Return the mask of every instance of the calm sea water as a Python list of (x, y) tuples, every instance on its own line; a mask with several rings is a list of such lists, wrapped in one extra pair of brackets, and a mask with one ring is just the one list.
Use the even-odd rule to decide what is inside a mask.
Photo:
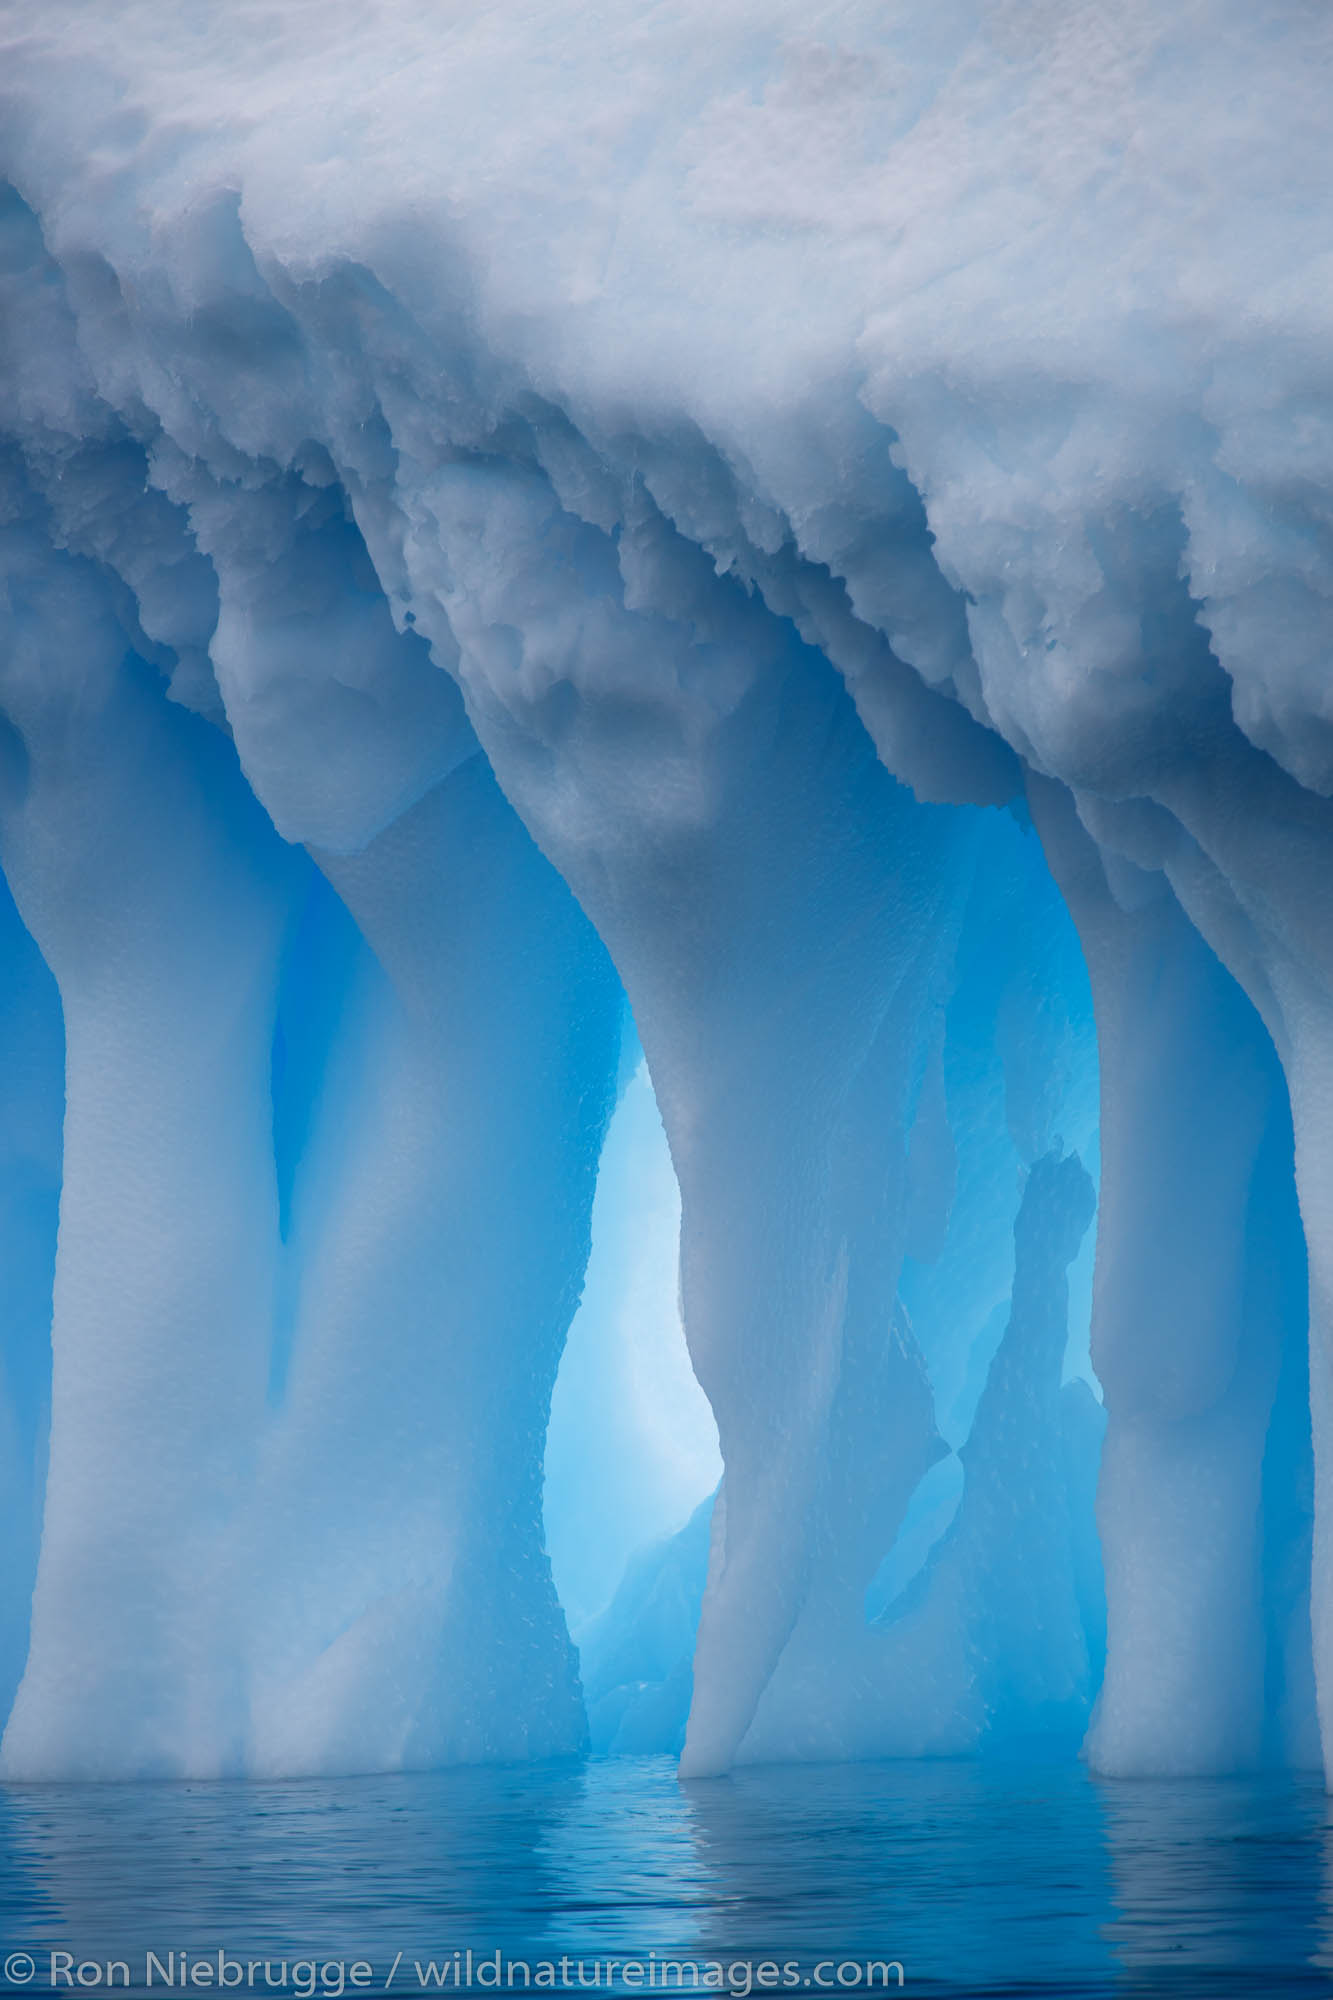
[(706, 1990), (867, 1991), (866, 1966), (901, 1962), (904, 1993), (936, 1996), (1333, 1995), (1333, 1813), (1314, 1779), (1099, 1785), (1077, 1768), (991, 1767), (946, 1763), (755, 1771), (683, 1787), (666, 1759), (324, 1782), (0, 1789), (0, 1951), (8, 1955), (1, 1991), (42, 1993), (123, 1988), (122, 1964), (132, 1991), (272, 1993), (449, 1993), (472, 1957), (473, 1991), (505, 1991), (546, 1983), (556, 1992)]

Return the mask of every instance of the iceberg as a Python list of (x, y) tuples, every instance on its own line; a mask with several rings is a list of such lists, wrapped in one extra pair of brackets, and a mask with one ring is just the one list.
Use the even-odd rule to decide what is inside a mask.
[(1043, 1742), (1112, 1775), (1212, 1773), (1333, 1761), (1333, 1143), (1333, 719), (1325, 660), (1332, 581), (1326, 121), (1333, 34), (1316, 12), (1213, 1), (1023, 9), (851, 1), (813, 17), (787, 0), (491, 10), (133, 0), (114, 11), (15, 0), (0, 23), (0, 1238), (3, 1251), (0, 1774), (13, 1778), (280, 1775), (669, 1748), (695, 1779), (764, 1759), (1016, 1753)]

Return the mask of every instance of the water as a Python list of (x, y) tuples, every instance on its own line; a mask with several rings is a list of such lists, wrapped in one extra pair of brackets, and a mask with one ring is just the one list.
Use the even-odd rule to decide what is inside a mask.
[[(465, 1983), (470, 1948), (475, 1992), (492, 1989), (498, 1950), (501, 1991), (524, 1991), (524, 1975), (553, 1991), (675, 1992), (679, 1988), (815, 1993), (866, 1991), (866, 1965), (902, 1963), (905, 1993), (936, 1996), (1260, 1995), (1333, 1994), (1333, 1813), (1315, 1778), (1099, 1785), (1080, 1769), (938, 1763), (754, 1771), (683, 1787), (665, 1758), (561, 1766), (263, 1785), (56, 1786), (0, 1789), (0, 1951), (10, 1955), (3, 1991), (32, 1994), (105, 1987), (165, 1994), (233, 1988), (241, 2000), (256, 1994), (421, 1993)], [(663, 1975), (663, 1959), (698, 1969)]]

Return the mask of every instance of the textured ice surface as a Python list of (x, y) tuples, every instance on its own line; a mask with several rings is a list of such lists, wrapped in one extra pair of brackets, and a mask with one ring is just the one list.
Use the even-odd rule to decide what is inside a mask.
[[(1333, 24), (1296, 4), (789, 5), (440, 8), (7, 0), (0, 25), (0, 861), (5, 875), (0, 1243), (6, 1267), (0, 1679), (21, 1680), (0, 1755), (10, 1775), (325, 1771), (553, 1753), (583, 1742), (586, 1715), (557, 1583), (580, 1629), (597, 1740), (674, 1741), (695, 1776), (750, 1758), (1076, 1738), (1107, 1662), (1087, 1754), (1107, 1772), (1211, 1771), (1313, 1755), (1313, 1685), (1332, 1727), (1330, 1318), (1333, 1314), (1333, 762), (1326, 130)], [(1095, 1280), (1078, 1250), (1083, 1161), (1100, 1179)], [(596, 1231), (588, 1294), (547, 1426)]]

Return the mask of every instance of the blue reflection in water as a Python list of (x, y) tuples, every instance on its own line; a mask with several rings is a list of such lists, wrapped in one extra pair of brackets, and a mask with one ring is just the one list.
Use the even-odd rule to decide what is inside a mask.
[[(401, 1953), (392, 1991), (419, 2000), (425, 1962), (434, 1960), (452, 1987), (454, 1950), (533, 1963), (570, 1955), (569, 1991), (594, 1959), (716, 1961), (733, 1990), (748, 1979), (739, 1962), (798, 1965), (802, 1992), (819, 1961), (901, 1960), (908, 1993), (957, 1996), (1191, 1995), (1333, 1993), (1333, 1821), (1316, 1779), (1097, 1785), (1078, 1768), (926, 1763), (746, 1771), (722, 1781), (681, 1786), (665, 1758), (282, 1784), (4, 1788), (0, 1793), (0, 1947), (32, 1952), (37, 1970), (22, 1991), (48, 1994), (52, 1950), (85, 1962), (124, 1960), (142, 1991), (148, 1952), (226, 1955), (244, 1963), (368, 1961), (377, 1995)], [(266, 1990), (262, 1963), (239, 1993)]]

